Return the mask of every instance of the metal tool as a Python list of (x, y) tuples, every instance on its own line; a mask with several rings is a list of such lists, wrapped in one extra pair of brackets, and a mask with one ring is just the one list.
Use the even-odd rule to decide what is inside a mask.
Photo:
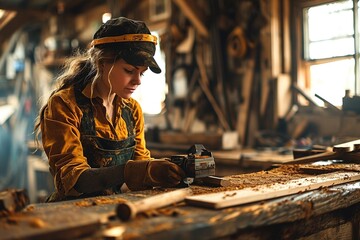
[(195, 144), (188, 150), (187, 154), (178, 155), (174, 155), (170, 157), (170, 161), (176, 164), (182, 168), (186, 175), (186, 178), (184, 179), (184, 183), (189, 184), (193, 183), (195, 179), (199, 179), (207, 177), (215, 174), (215, 161), (213, 156), (211, 152), (207, 150), (203, 145), (199, 144)]

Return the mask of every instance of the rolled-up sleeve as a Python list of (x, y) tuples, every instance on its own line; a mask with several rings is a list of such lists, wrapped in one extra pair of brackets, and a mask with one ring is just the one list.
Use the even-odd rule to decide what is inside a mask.
[(83, 149), (80, 140), (80, 136), (79, 127), (82, 115), (81, 111), (77, 106), (74, 98), (72, 94), (68, 94), (66, 99), (66, 95), (56, 94), (50, 98), (44, 112), (44, 118), (41, 124), (42, 142), (44, 149), (49, 161), (50, 170), (54, 178), (54, 183), (57, 190), (58, 194), (65, 196), (76, 196), (81, 195), (73, 188), (82, 172), (90, 168), (83, 154)]

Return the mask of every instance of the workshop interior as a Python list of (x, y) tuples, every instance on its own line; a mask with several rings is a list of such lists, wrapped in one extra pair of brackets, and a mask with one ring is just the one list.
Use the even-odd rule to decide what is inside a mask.
[[(360, 128), (356, 127), (360, 120), (360, 4), (355, 0), (108, 0), (0, 0), (0, 238), (9, 239), (318, 239), (360, 239)], [(159, 75), (147, 70), (132, 97), (141, 105), (144, 117), (146, 145), (154, 159), (167, 159), (181, 167), (187, 176), (178, 188), (159, 188), (52, 203), (44, 202), (54, 189), (54, 180), (50, 172), (48, 159), (42, 148), (41, 139), (36, 138), (34, 128), (40, 110), (57, 84), (56, 80), (68, 58), (89, 48), (95, 31), (109, 19), (121, 16), (144, 21), (158, 41), (154, 58), (162, 70)]]

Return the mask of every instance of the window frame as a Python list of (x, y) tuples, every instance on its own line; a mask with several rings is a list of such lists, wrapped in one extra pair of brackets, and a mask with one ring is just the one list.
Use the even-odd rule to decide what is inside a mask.
[[(313, 65), (334, 62), (346, 59), (354, 59), (355, 61), (354, 73), (355, 77), (354, 95), (360, 95), (360, 58), (359, 21), (359, 5), (357, 0), (353, 0), (353, 9), (358, 9), (358, 11), (354, 11), (353, 19), (354, 23), (354, 45), (355, 50), (354, 54), (343, 56), (338, 56), (329, 58), (317, 59), (311, 59), (305, 55), (308, 53), (307, 49), (309, 45), (305, 38), (306, 32), (307, 21), (304, 17), (304, 12), (306, 8), (337, 2), (333, 0), (300, 0), (296, 1), (292, 1), (293, 16), (295, 16), (294, 20), (292, 23), (292, 39), (294, 39), (293, 46), (292, 44), (293, 49), (299, 49), (295, 53), (294, 64), (295, 70), (292, 76), (294, 80), (301, 89), (310, 90), (310, 67)], [(293, 97), (295, 104), (306, 105), (306, 101), (305, 100), (297, 97)]]

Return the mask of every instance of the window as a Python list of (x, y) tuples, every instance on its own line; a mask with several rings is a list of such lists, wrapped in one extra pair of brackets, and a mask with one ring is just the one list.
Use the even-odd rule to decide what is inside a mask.
[[(145, 72), (143, 78), (142, 76), (141, 84), (133, 94), (133, 98), (137, 100), (140, 104), (144, 113), (147, 114), (159, 114), (162, 110), (164, 103), (165, 99), (165, 95), (167, 91), (167, 87), (165, 79), (165, 58), (164, 54), (160, 49), (160, 44), (158, 40), (158, 44), (156, 46), (155, 59), (162, 71), (160, 74), (155, 74), (149, 69)], [(152, 35), (155, 35), (159, 39), (159, 36), (157, 32), (152, 32)]]
[[(357, 95), (360, 91), (359, 85), (360, 81), (359, 72), (359, 47), (358, 43), (359, 25), (356, 21), (359, 10), (358, 7), (358, 1), (348, 0), (343, 1), (335, 1), (328, 3), (314, 6), (310, 6), (303, 8), (304, 51), (303, 56), (306, 68), (306, 84), (312, 96), (317, 94), (331, 103), (336, 106), (342, 106), (342, 99), (345, 95), (345, 91), (350, 90), (351, 95)], [(320, 105), (324, 105), (323, 101), (319, 99), (313, 99)]]

